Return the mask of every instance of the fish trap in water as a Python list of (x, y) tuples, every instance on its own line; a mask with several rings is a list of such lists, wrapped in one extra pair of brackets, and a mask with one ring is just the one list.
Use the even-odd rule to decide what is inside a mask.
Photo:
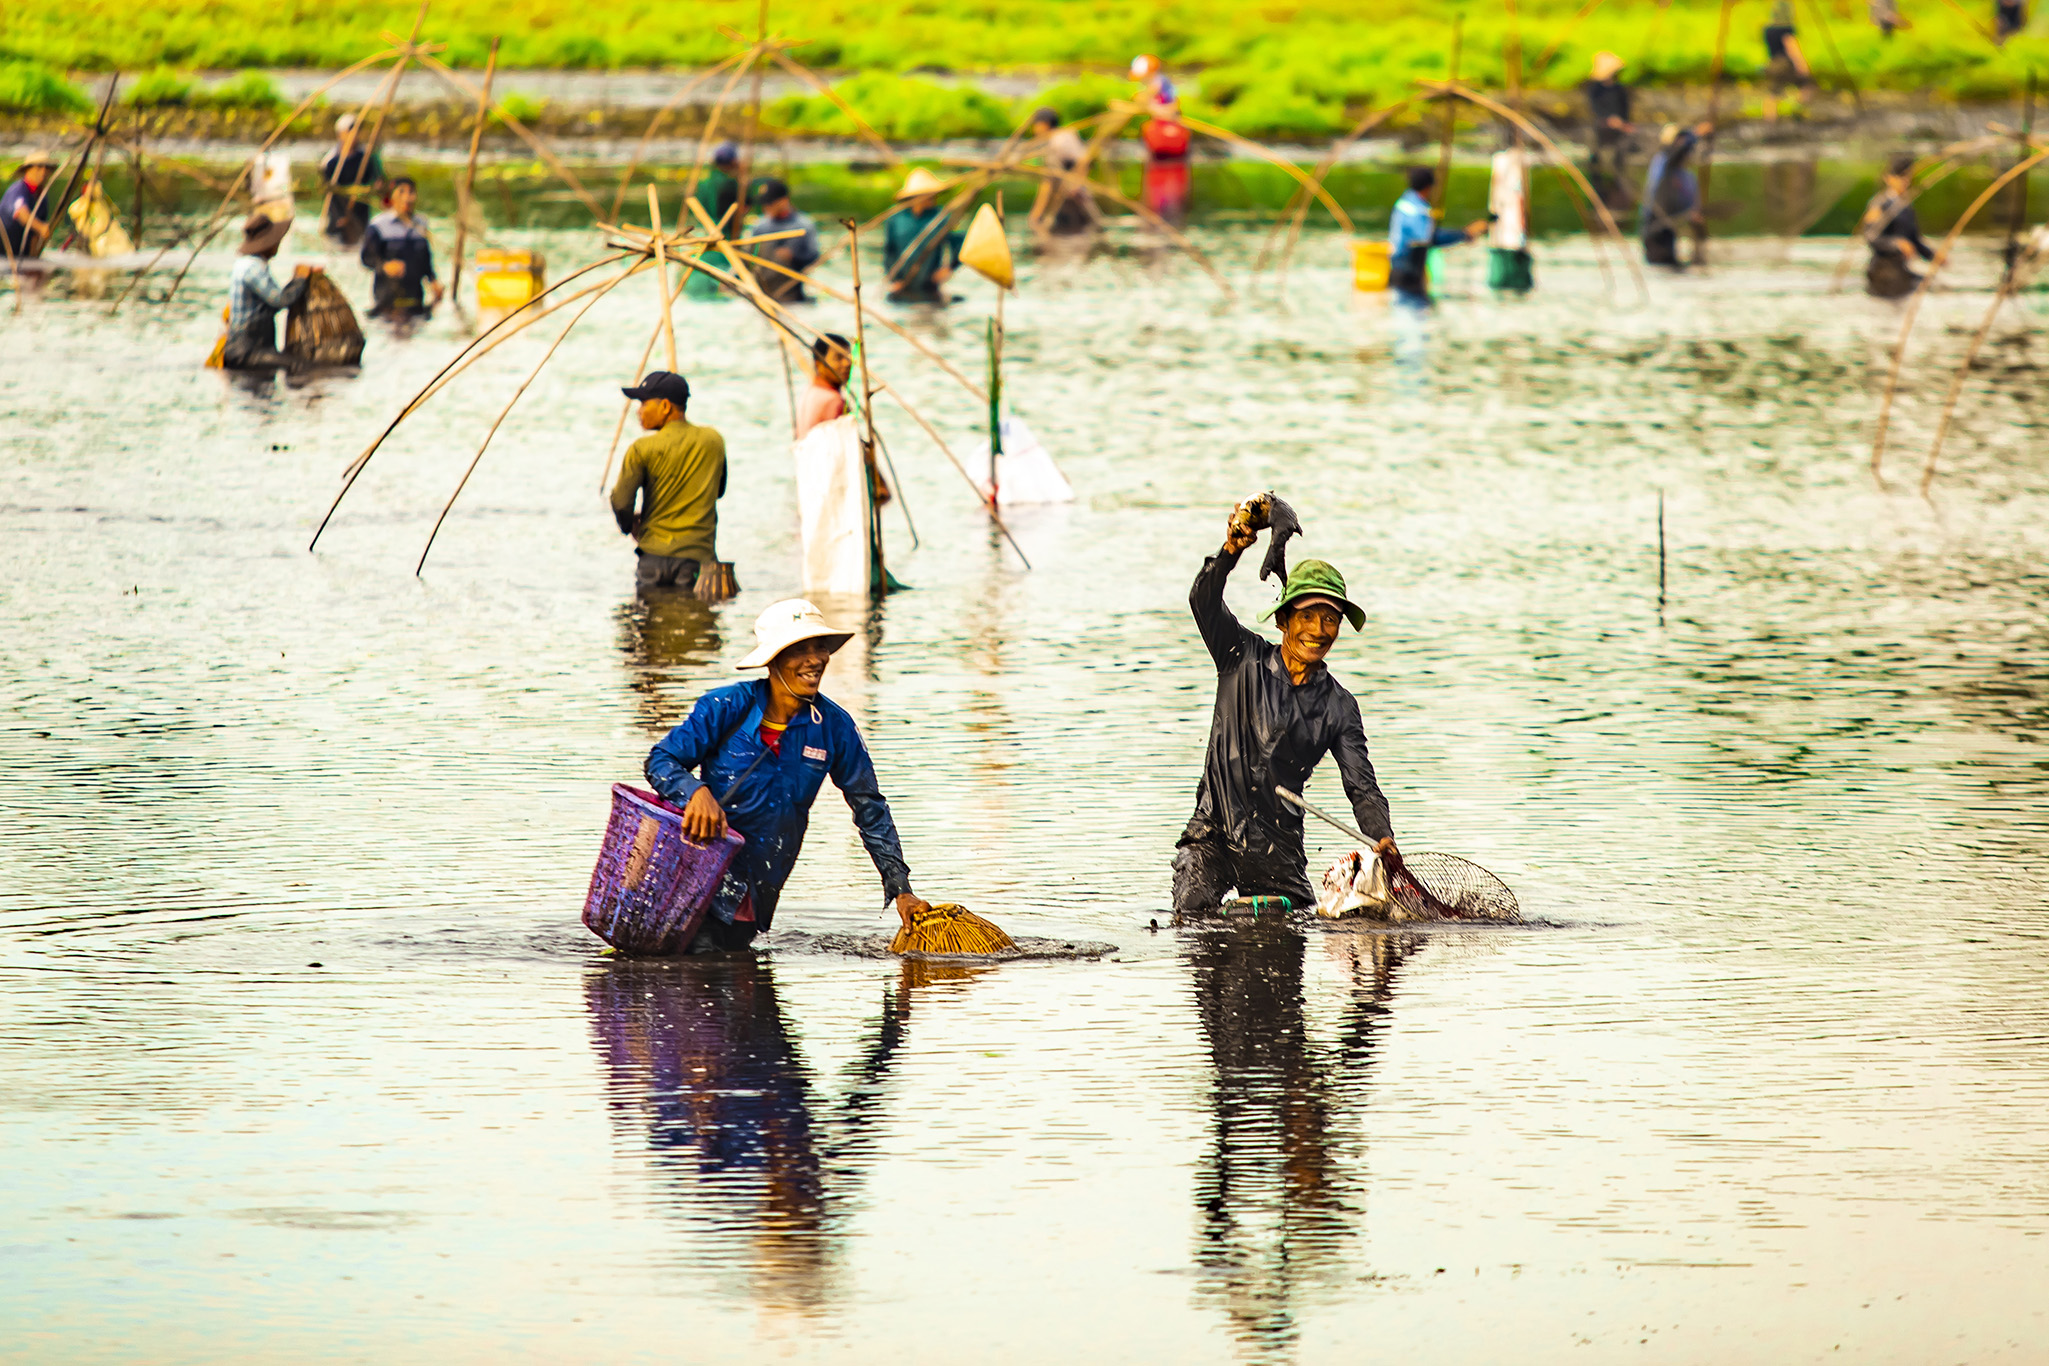
[(1402, 855), (1401, 867), (1388, 878), (1389, 901), (1406, 919), (1522, 923), (1518, 902), (1512, 890), (1496, 876), (1469, 860), (1442, 853), (1423, 852)]

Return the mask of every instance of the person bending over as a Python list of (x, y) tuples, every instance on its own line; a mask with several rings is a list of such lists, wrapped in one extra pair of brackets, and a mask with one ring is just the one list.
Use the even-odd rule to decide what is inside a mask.
[(716, 839), (730, 826), (746, 839), (720, 883), (691, 953), (745, 948), (771, 927), (780, 896), (805, 838), (811, 806), (828, 776), (846, 799), (861, 839), (880, 876), (884, 893), (906, 925), (930, 906), (915, 895), (894, 822), (863, 739), (850, 714), (822, 694), (822, 678), (832, 655), (853, 633), (828, 626), (818, 608), (801, 598), (771, 604), (755, 623), (756, 648), (739, 662), (741, 669), (765, 668), (765, 679), (728, 684), (702, 696), (685, 719), (649, 753), (645, 773), (658, 795), (683, 808), (683, 832), (699, 842)]

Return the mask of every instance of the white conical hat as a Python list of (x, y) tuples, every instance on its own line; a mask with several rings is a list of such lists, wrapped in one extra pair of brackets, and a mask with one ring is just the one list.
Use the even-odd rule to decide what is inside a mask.
[(758, 668), (767, 666), (776, 656), (791, 645), (810, 639), (829, 639), (832, 651), (840, 648), (855, 633), (828, 626), (819, 608), (805, 599), (788, 599), (773, 603), (762, 612), (755, 623), (756, 647), (737, 663), (739, 668)]
[(924, 167), (915, 167), (909, 174), (904, 184), (895, 197), (898, 200), (942, 193), (949, 188), (949, 184)]

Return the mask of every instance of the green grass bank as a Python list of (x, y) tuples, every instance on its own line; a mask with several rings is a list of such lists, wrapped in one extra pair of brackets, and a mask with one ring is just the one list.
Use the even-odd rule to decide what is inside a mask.
[[(1406, 0), (1250, 4), (1195, 0), (1150, 7), (1074, 0), (879, 0), (857, 7), (824, 0), (782, 0), (771, 12), (771, 31), (805, 43), (797, 52), (810, 65), (846, 77), (848, 98), (893, 138), (998, 136), (1039, 99), (1085, 113), (1129, 88), (1120, 72), (1133, 53), (1152, 52), (1197, 79), (1189, 110), (1248, 136), (1315, 140), (1340, 130), (1363, 109), (1398, 97), (1448, 70), (1455, 8)], [(235, 0), (159, 0), (145, 8), (99, 0), (14, 0), (0, 11), (0, 108), (26, 109), (76, 103), (62, 72), (153, 71), (159, 92), (174, 91), (182, 71), (286, 66), (339, 67), (376, 50), (382, 30), (406, 31), (416, 7), (377, 0), (350, 8)], [(703, 67), (733, 50), (721, 27), (752, 29), (757, 9), (737, 0), (582, 7), (555, 0), (439, 0), (423, 30), (456, 66), (481, 66), (492, 36), (502, 36), (501, 63), (515, 68)], [(1617, 50), (1641, 85), (1702, 85), (1711, 77), (1719, 6), (1706, 0), (1608, 0), (1581, 23), (1570, 0), (1535, 0), (1518, 6), (1519, 28), (1501, 5), (1464, 9), (1460, 75), (1488, 89), (1504, 88), (1519, 43), (1526, 82), (1535, 90), (1570, 91), (1597, 49)], [(2007, 98), (2025, 87), (2031, 66), (2049, 76), (2049, 15), (2001, 49), (1944, 3), (1903, 0), (1912, 29), (1883, 39), (1857, 0), (1801, 0), (1800, 36), (1823, 86), (1972, 101)], [(1734, 6), (1724, 69), (1734, 81), (1756, 80), (1766, 63), (1760, 33), (1770, 9), (1762, 0)], [(782, 100), (773, 118), (791, 133), (844, 133), (844, 119), (821, 98)], [(957, 76), (990, 71), (1042, 73), (1043, 90), (1026, 100), (998, 99)], [(1990, 25), (1990, 0), (1965, 0), (1967, 13)]]

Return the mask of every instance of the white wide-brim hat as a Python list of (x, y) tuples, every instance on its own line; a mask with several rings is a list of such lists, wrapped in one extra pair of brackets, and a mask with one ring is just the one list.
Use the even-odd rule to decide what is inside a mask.
[(853, 632), (834, 628), (827, 624), (820, 609), (805, 599), (789, 599), (773, 603), (762, 612), (755, 623), (756, 647), (737, 663), (739, 668), (759, 668), (767, 666), (782, 651), (799, 642), (814, 639), (826, 639), (834, 652), (852, 638)]

